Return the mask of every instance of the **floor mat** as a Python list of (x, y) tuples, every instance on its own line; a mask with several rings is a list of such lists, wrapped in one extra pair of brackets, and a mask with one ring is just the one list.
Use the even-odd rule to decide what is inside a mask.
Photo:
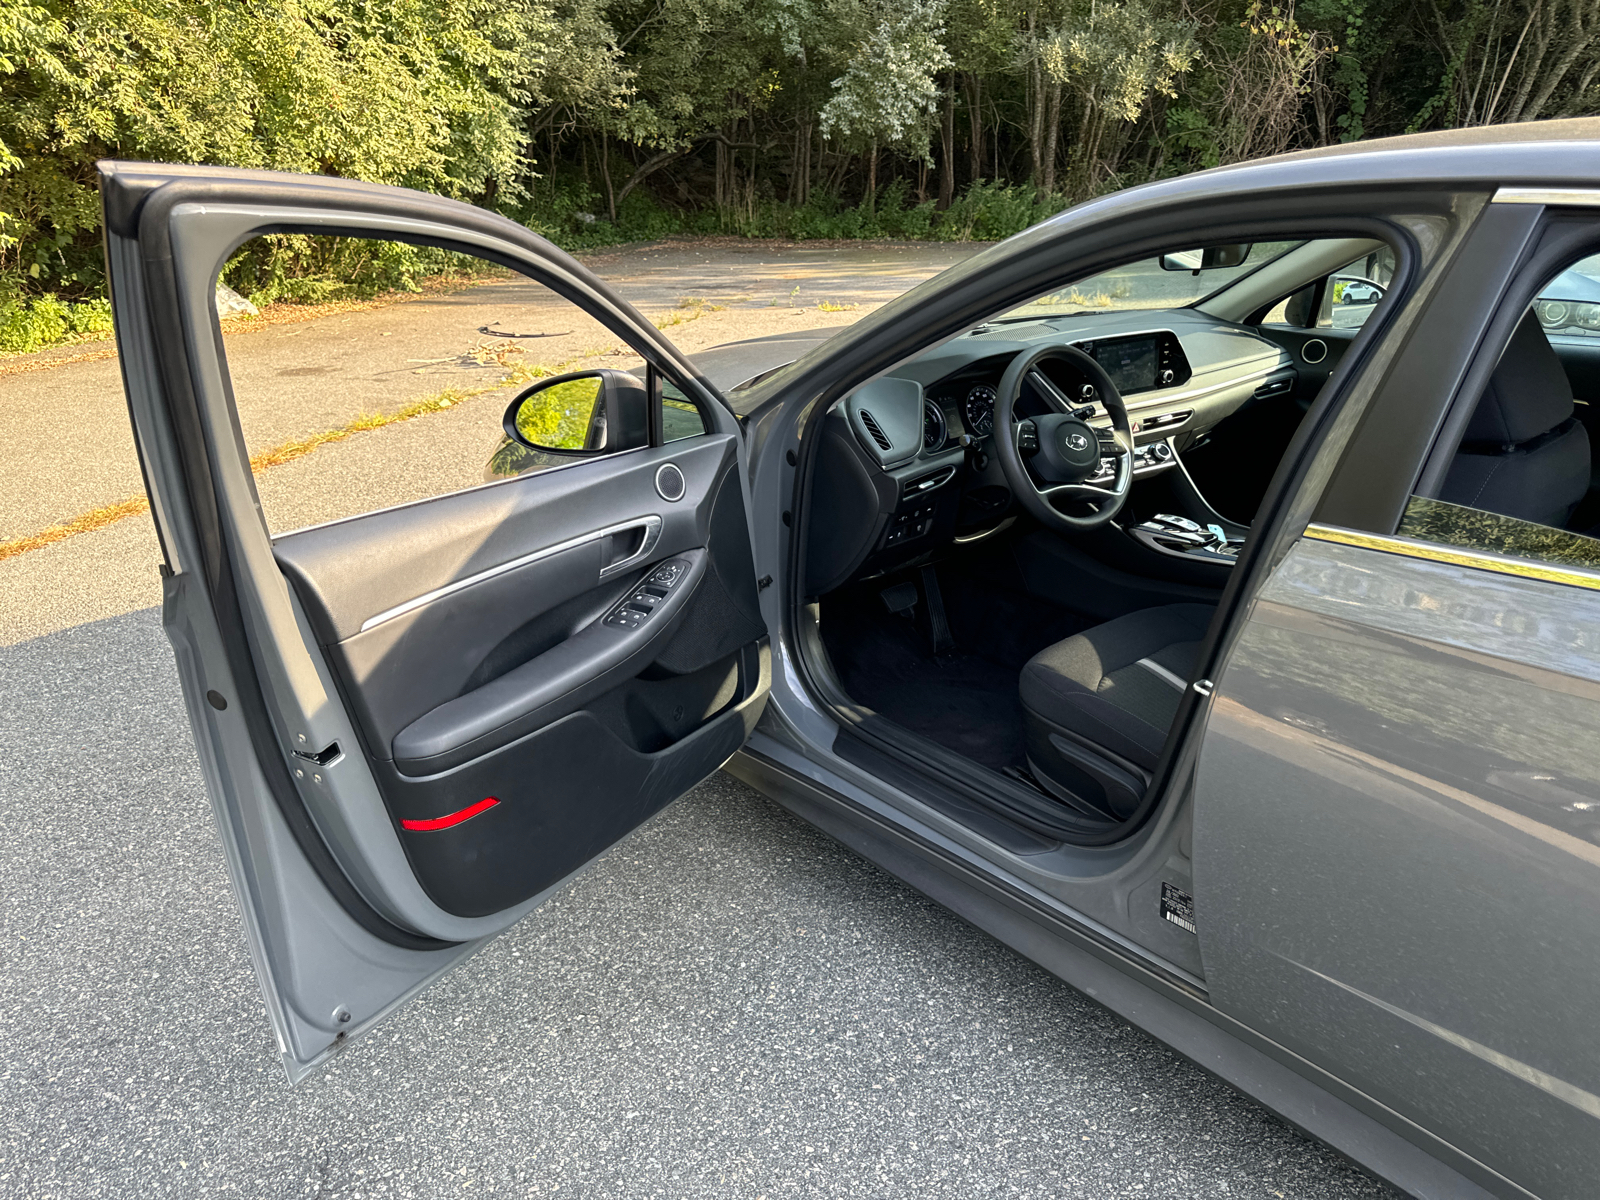
[(935, 658), (921, 600), (911, 616), (890, 614), (877, 597), (889, 580), (823, 600), (822, 637), (846, 692), (857, 702), (925, 737), (997, 771), (1024, 764), (1023, 714), (1018, 696), (1018, 674), (1022, 665), (1039, 650), (1088, 626), (1086, 619), (1020, 593), (993, 588), (969, 576), (941, 570), (940, 583), (955, 644), (955, 651)]

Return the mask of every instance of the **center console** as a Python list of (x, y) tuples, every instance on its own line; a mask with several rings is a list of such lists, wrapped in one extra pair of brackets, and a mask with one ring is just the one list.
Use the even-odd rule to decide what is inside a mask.
[(1147, 520), (1128, 528), (1127, 532), (1138, 542), (1162, 554), (1232, 565), (1244, 543), (1243, 536), (1231, 535), (1216, 523), (1201, 524), (1181, 516), (1165, 513), (1158, 513)]

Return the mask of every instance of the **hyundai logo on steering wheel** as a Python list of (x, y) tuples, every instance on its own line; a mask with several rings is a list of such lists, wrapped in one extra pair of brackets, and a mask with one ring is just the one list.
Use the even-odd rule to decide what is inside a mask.
[(1073, 451), (1082, 451), (1088, 448), (1089, 442), (1088, 438), (1083, 434), (1078, 432), (1070, 432), (1065, 437), (1066, 446)]

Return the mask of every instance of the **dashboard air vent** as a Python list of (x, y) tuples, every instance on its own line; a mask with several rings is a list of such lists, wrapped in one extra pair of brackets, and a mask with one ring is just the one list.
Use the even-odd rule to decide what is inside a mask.
[(892, 447), (892, 443), (872, 415), (866, 409), (860, 409), (860, 415), (862, 424), (872, 438), (883, 451), (888, 452)]

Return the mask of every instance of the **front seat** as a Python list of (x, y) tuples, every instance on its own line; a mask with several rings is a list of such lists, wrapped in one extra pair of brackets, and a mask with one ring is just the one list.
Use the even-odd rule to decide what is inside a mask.
[(1590, 485), (1591, 466), (1588, 436), (1582, 424), (1576, 421), (1570, 381), (1531, 310), (1518, 326), (1473, 413), (1440, 492), (1439, 500), (1550, 526), (1563, 527)]
[(1215, 610), (1207, 604), (1179, 604), (1132, 612), (1054, 644), (1034, 656), (1022, 669), (1019, 686), (1024, 715), (1028, 764), (1035, 778), (1055, 794), (1086, 802), (1119, 820), (1132, 814), (1141, 799), (1195, 665), (1198, 649)]

